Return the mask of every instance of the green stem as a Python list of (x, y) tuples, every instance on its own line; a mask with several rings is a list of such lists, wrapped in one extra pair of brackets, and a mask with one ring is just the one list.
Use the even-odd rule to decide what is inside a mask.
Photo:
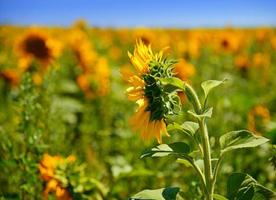
[(204, 119), (202, 119), (198, 121), (202, 138), (204, 157), (203, 156), (204, 162), (204, 171), (206, 182), (206, 186), (209, 192), (209, 196), (207, 198), (208, 200), (212, 200), (213, 199), (212, 184), (212, 173), (211, 156), (210, 145), (209, 141), (208, 130)]
[[(212, 173), (211, 153), (210, 146), (208, 131), (204, 117), (200, 119), (198, 119), (198, 122), (200, 130), (202, 141), (203, 152), (204, 168), (204, 172), (207, 190), (208, 191), (207, 196), (207, 200), (213, 200)], [(192, 87), (189, 84), (185, 83), (184, 91), (187, 96), (187, 97), (192, 104), (196, 113), (199, 115), (202, 114), (202, 107), (198, 97), (196, 93)]]
[(220, 169), (221, 163), (223, 158), (223, 154), (222, 156), (221, 154), (216, 164), (214, 171), (212, 183), (212, 187), (211, 188), (214, 193), (214, 188), (217, 178), (218, 173)]
[(188, 84), (186, 83), (185, 82), (184, 91), (187, 97), (192, 104), (196, 113), (199, 114), (201, 114), (202, 111), (201, 104), (197, 95), (193, 88)]

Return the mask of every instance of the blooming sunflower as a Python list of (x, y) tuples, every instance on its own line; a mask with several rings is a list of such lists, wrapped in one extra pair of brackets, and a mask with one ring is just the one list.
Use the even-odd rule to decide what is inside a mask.
[(30, 29), (24, 34), (19, 38), (16, 41), (15, 48), (15, 52), (19, 57), (19, 67), (24, 70), (28, 69), (31, 63), (34, 59), (40, 62), (43, 66), (47, 67), (53, 59), (57, 57), (60, 53), (61, 48), (61, 44), (55, 40), (54, 40), (45, 32), (39, 29)]
[(162, 141), (162, 133), (169, 136), (166, 127), (166, 116), (173, 113), (176, 105), (175, 101), (178, 97), (174, 94), (166, 93), (164, 88), (161, 83), (161, 78), (173, 77), (172, 66), (175, 62), (174, 61), (163, 58), (163, 50), (155, 54), (152, 50), (150, 45), (145, 45), (141, 40), (137, 40), (133, 55), (128, 52), (128, 55), (135, 70), (133, 73), (122, 71), (123, 80), (124, 79), (132, 86), (127, 89), (128, 99), (137, 102), (138, 108), (135, 113), (130, 122), (134, 130), (139, 130), (143, 139), (156, 138), (160, 144)]

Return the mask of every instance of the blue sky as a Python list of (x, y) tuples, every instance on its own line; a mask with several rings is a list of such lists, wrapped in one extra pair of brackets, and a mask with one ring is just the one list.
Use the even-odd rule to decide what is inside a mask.
[(135, 27), (139, 26), (162, 27), (218, 27), (227, 25), (238, 26), (276, 26), (276, 0), (190, 0), (0, 0), (0, 24), (33, 25), (60, 25), (67, 26), (73, 23), (75, 19), (84, 18), (91, 25), (105, 27)]

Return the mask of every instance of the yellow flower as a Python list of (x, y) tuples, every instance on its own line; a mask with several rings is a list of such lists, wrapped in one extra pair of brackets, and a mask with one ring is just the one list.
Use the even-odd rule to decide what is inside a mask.
[(15, 49), (16, 54), (20, 57), (19, 58), (20, 67), (24, 70), (22, 71), (26, 70), (34, 59), (38, 61), (45, 67), (46, 67), (58, 56), (59, 56), (61, 49), (61, 44), (55, 40), (54, 40), (45, 32), (39, 29), (34, 29), (34, 28), (29, 30), (19, 38), (16, 40)]
[(74, 29), (69, 35), (69, 45), (73, 51), (78, 62), (78, 63), (84, 72), (88, 71), (95, 62), (97, 59), (97, 55), (95, 51), (94, 51), (88, 38), (85, 33), (81, 30), (77, 29)]
[(270, 41), (272, 46), (274, 49), (275, 51), (276, 49), (276, 36), (273, 36)]
[(147, 86), (145, 82), (146, 78), (145, 77), (150, 74), (150, 66), (149, 66), (151, 62), (161, 62), (163, 53), (162, 51), (156, 54), (153, 53), (151, 47), (145, 45), (140, 39), (136, 44), (133, 55), (128, 52), (129, 57), (135, 69), (135, 72), (123, 71), (122, 75), (124, 80), (126, 80), (132, 86), (127, 89), (128, 98), (138, 104), (138, 108), (135, 113), (130, 122), (134, 130), (139, 130), (143, 139), (147, 139), (156, 138), (159, 143), (163, 141), (161, 135), (163, 133), (169, 136), (166, 129), (166, 125), (165, 120), (162, 114), (156, 115), (157, 110), (153, 107), (153, 103), (151, 97), (147, 95), (145, 91), (148, 86)]
[(142, 138), (146, 140), (148, 140), (152, 138), (156, 138), (159, 143), (162, 143), (162, 133), (166, 134), (168, 137), (169, 135), (166, 128), (166, 124), (164, 120), (165, 119), (156, 120), (152, 120), (150, 119), (151, 113), (150, 111), (147, 111), (148, 106), (149, 106), (146, 98), (143, 98), (136, 102), (139, 105), (137, 110), (133, 117), (132, 117), (130, 122), (134, 130), (139, 130)]
[(175, 72), (177, 77), (178, 77), (184, 81), (186, 81), (195, 74), (196, 71), (194, 66), (186, 61), (185, 59), (180, 59), (176, 65), (175, 64), (174, 72)]
[(9, 83), (12, 87), (14, 87), (18, 85), (20, 81), (20, 75), (21, 75), (19, 71), (14, 69), (5, 69), (7, 70), (0, 71), (0, 78), (3, 77), (3, 79)]
[(270, 64), (270, 56), (268, 54), (262, 53), (255, 53), (253, 57), (253, 62), (254, 66), (259, 67), (268, 67)]
[(103, 96), (107, 95), (109, 90), (110, 84), (110, 79), (109, 81), (110, 73), (107, 61), (104, 57), (100, 57), (95, 64), (92, 69), (81, 74), (77, 77), (77, 83), (82, 91), (85, 93), (86, 97), (91, 98), (93, 98), (99, 96)]
[(42, 159), (39, 165), (39, 169), (41, 176), (43, 180), (48, 181), (53, 178), (54, 174), (54, 171), (56, 167), (61, 160), (61, 157), (57, 156), (51, 156), (48, 154), (44, 154)]
[(153, 54), (152, 50), (151, 49), (151, 45), (147, 46), (140, 40), (138, 40), (135, 47), (133, 55), (129, 52), (128, 53), (129, 59), (130, 57), (131, 62), (135, 68), (139, 75), (141, 75), (147, 73), (149, 70), (149, 62), (153, 60), (158, 61), (156, 62), (161, 61), (163, 54), (163, 52), (161, 51), (157, 54)]
[(65, 159), (59, 156), (51, 156), (48, 154), (44, 154), (42, 159), (39, 164), (39, 171), (42, 178), (45, 182), (46, 184), (43, 193), (44, 199), (47, 200), (48, 198), (49, 193), (55, 193), (57, 199), (60, 200), (72, 200), (71, 196), (69, 192), (66, 188), (62, 187), (61, 182), (56, 178), (55, 177), (55, 171), (58, 166), (59, 165), (65, 163), (70, 163), (75, 162), (76, 158), (72, 155), (69, 156)]
[(249, 66), (249, 59), (247, 55), (242, 54), (237, 56), (236, 55), (234, 63), (237, 68), (241, 70), (244, 70), (248, 68)]

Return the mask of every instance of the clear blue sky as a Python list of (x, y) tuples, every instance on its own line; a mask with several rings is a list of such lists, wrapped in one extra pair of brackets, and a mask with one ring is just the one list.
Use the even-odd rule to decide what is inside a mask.
[(276, 26), (276, 0), (196, 0), (0, 0), (0, 24), (33, 25), (31, 24), (46, 25), (61, 25), (68, 26), (75, 20), (81, 18), (86, 19), (88, 23), (95, 26), (112, 27), (130, 27), (143, 26), (166, 27), (215, 27), (228, 25), (237, 26)]

